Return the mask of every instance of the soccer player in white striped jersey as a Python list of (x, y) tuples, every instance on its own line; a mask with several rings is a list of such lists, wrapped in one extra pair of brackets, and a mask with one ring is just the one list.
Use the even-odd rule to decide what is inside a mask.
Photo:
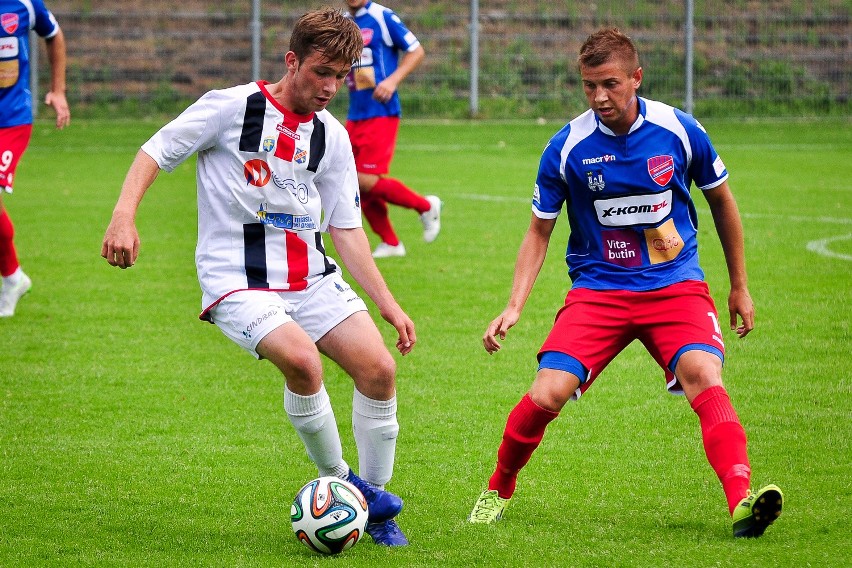
[[(368, 531), (378, 545), (400, 546), (408, 542), (393, 518), (402, 510), (402, 499), (384, 490), (392, 475), (398, 431), (395, 383), (396, 365), (364, 303), (343, 278), (337, 262), (326, 254), (322, 233), (328, 232), (345, 267), (398, 333), (396, 347), (403, 356), (411, 352), (416, 341), (414, 324), (392, 295), (375, 264), (362, 226), (357, 176), (351, 145), (344, 127), (326, 110), (364, 46), (358, 26), (338, 11), (328, 8), (306, 13), (296, 22), (285, 57), (286, 73), (276, 84), (260, 81), (207, 93), (143, 144), (129, 170), (102, 244), (102, 255), (111, 265), (129, 269), (138, 259), (140, 241), (134, 219), (142, 198), (161, 170), (170, 171), (197, 152), (198, 234), (196, 265), (203, 294), (201, 318), (218, 326), (225, 335), (257, 358), (270, 360), (285, 376), (284, 408), (321, 476), (334, 475), (354, 483), (365, 495), (369, 508)], [(321, 353), (338, 363), (354, 380), (352, 424), (357, 448), (360, 475), (355, 474), (344, 459), (335, 418), (323, 381)]]

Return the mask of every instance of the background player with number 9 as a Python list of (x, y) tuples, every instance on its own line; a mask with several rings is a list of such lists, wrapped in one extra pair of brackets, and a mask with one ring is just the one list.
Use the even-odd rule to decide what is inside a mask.
[(14, 242), (14, 226), (3, 202), (3, 193), (12, 193), (17, 166), (30, 141), (33, 120), (32, 97), (30, 87), (29, 34), (31, 30), (45, 39), (51, 73), (50, 89), (45, 97), (45, 104), (54, 108), (56, 115), (56, 128), (61, 129), (70, 123), (70, 114), (65, 94), (66, 47), (64, 35), (52, 13), (48, 10), (42, 0), (0, 0), (0, 274), (2, 281), (0, 292), (0, 318), (14, 315), (18, 301), (32, 287), (31, 279), (21, 270)]

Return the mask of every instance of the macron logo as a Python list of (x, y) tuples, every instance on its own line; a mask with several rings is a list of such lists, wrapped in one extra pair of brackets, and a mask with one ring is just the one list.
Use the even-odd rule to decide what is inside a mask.
[(582, 160), (582, 165), (587, 165), (612, 162), (616, 161), (616, 156), (610, 154), (601, 156), (592, 158), (587, 158)]

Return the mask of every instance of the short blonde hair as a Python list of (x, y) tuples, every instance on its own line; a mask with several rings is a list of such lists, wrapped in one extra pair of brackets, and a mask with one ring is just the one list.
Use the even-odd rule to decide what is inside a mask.
[(629, 75), (639, 67), (639, 59), (638, 52), (632, 40), (617, 28), (613, 27), (599, 30), (588, 37), (581, 47), (578, 59), (578, 67), (596, 67), (615, 60), (623, 63)]

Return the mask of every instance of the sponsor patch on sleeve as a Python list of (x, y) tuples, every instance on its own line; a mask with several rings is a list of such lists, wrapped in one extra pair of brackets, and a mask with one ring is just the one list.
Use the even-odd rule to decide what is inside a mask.
[(717, 177), (720, 177), (726, 169), (721, 157), (717, 156), (713, 163), (714, 170)]

